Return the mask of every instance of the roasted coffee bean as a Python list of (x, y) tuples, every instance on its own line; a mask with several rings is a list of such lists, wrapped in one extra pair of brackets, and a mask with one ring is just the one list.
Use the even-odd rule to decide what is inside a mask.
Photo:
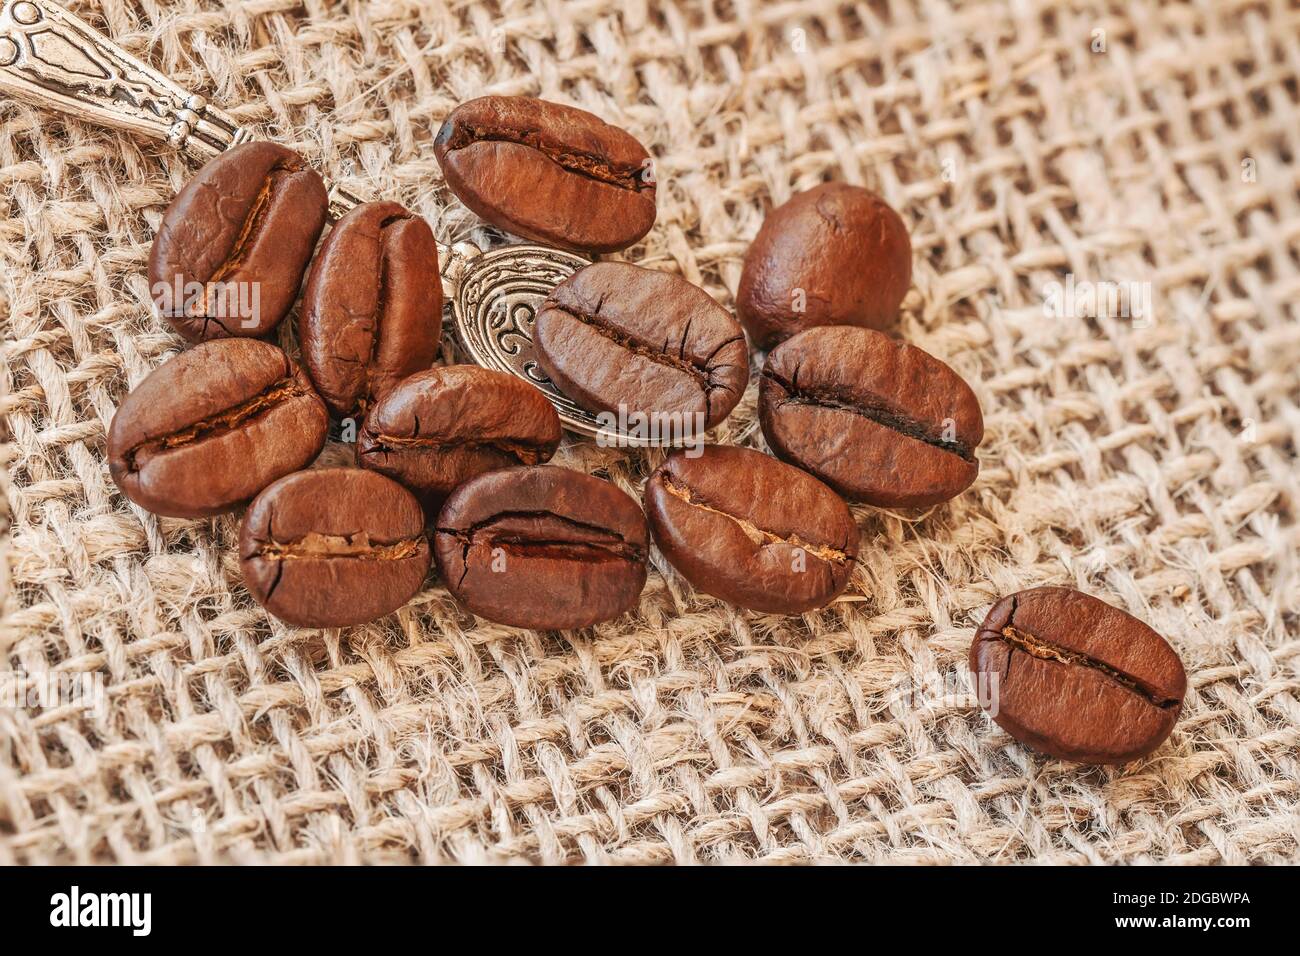
[(339, 418), (358, 416), (405, 376), (431, 367), (438, 353), (442, 323), (442, 294), (435, 237), (425, 220), (388, 201), (359, 205), (338, 221), (322, 244), (308, 279), (299, 326), (304, 366), (330, 411)]
[(666, 558), (695, 588), (738, 606), (770, 613), (796, 614), (825, 605), (842, 592), (849, 580), (858, 550), (859, 532), (846, 505), (831, 489), (814, 478), (759, 451), (731, 446), (707, 446), (696, 458), (686, 449), (670, 455), (648, 480), (645, 492), (646, 508), (655, 542)]
[(647, 578), (648, 535), (645, 518), (637, 502), (610, 483), (582, 473), (553, 466), (532, 466), (489, 472), (469, 480), (452, 493), (438, 516), (434, 552), (439, 574), (453, 596), (474, 613), (498, 623), (541, 630), (581, 628), (615, 618), (634, 606)]
[(947, 365), (925, 352), (870, 330), (843, 326), (814, 328), (788, 340), (769, 354), (761, 379), (759, 398), (760, 425), (776, 455), (816, 475), (845, 497), (884, 507), (922, 507), (946, 501), (968, 488), (979, 472), (975, 452), (983, 437), (983, 420), (977, 399), (967, 384)]
[(748, 384), (748, 354), (741, 328), (731, 315), (705, 292), (679, 277), (618, 262), (600, 262), (582, 269), (553, 288), (536, 318), (534, 341), (540, 366), (562, 392), (590, 411), (641, 416), (672, 415), (683, 434), (697, 434), (727, 418)]
[(108, 436), (109, 472), (128, 499), (153, 512), (176, 517), (198, 517), (234, 510), (277, 478), (308, 465), (321, 451), (328, 432), (328, 413), (303, 372), (280, 349), (267, 343), (249, 339), (224, 339), (203, 343), (165, 362), (125, 397), (113, 419)]
[(426, 370), (406, 378), (382, 399), (367, 416), (357, 441), (357, 463), (396, 479), (417, 495), (432, 521), (446, 498), (459, 485), (478, 474), (511, 466), (539, 464), (550, 460), (561, 440), (561, 424), (555, 408), (537, 388), (509, 374), (468, 364)]
[(185, 186), (166, 211), (152, 247), (148, 270), (151, 293), (160, 310), (182, 336), (192, 341), (231, 336), (260, 337), (275, 327), (293, 306), (313, 250), (327, 216), (328, 196), (321, 178), (292, 150), (267, 142), (251, 142), (230, 149), (205, 165)]
[(768, 215), (746, 256), (737, 294), (737, 315), (756, 347), (766, 349), (807, 328), (828, 325), (851, 325), (880, 329), (894, 321), (911, 280), (911, 244), (904, 222), (880, 197), (864, 188), (829, 182), (796, 195)]
[(489, 222), (514, 234), (575, 251), (612, 252), (632, 245), (647, 233), (655, 221), (655, 182), (648, 152), (635, 138), (584, 110), (527, 97), (487, 96), (460, 105), (446, 118), (434, 142), (434, 152), (450, 188), (467, 207)]
[(1150, 754), (1168, 737), (1179, 716), (1186, 689), (1185, 669), (1176, 653), (1162, 637), (1138, 619), (1089, 595), (1063, 587), (1040, 587), (1005, 597), (991, 609), (972, 642), (969, 660), (977, 698), (995, 722), (1019, 742), (1057, 758), (1085, 763), (1121, 764)]
[(368, 622), (400, 608), (420, 589), (430, 566), (430, 550), (419, 503), (409, 491), (380, 474), (357, 468), (331, 468), (297, 472), (270, 485), (254, 500), (244, 518), (240, 535), (241, 566), (248, 591), (273, 615), (290, 624), (307, 627), (338, 627)]

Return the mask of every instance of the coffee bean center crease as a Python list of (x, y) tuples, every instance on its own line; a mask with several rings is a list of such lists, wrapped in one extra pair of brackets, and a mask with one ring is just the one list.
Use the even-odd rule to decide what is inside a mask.
[[(1129, 691), (1145, 699), (1156, 707), (1167, 709), (1178, 706), (1182, 700), (1163, 697), (1133, 677), (1091, 656), (1068, 648), (1008, 625), (998, 634), (991, 632), (983, 632), (984, 639), (1002, 640), (1014, 649), (1022, 651), (1036, 658), (1092, 669)], [(1007, 667), (1011, 668), (1009, 655)]]
[(309, 393), (292, 378), (285, 378), (275, 383), (251, 398), (215, 415), (201, 419), (184, 428), (168, 434), (144, 441), (128, 451), (125, 456), (130, 470), (137, 471), (136, 458), (140, 452), (149, 449), (168, 450), (183, 446), (196, 444), (202, 440), (232, 431), (241, 425), (296, 397)]
[(212, 283), (220, 282), (227, 276), (238, 270), (265, 222), (265, 215), (275, 185), (279, 180), (300, 170), (300, 165), (282, 161), (276, 163), (268, 173), (253, 204), (245, 218), (240, 231), (227, 258), (216, 270), (208, 281)]
[[(640, 561), (643, 550), (609, 528), (584, 522), (548, 511), (512, 511), (497, 513), (464, 529), (450, 528), (437, 528), (438, 532), (453, 536), (469, 545), (483, 538), (489, 543), (503, 542), (522, 546), (532, 543), (550, 545), (558, 542), (606, 552), (629, 560)], [(550, 537), (539, 535), (525, 536), (515, 531), (505, 531), (498, 526), (519, 522), (536, 521)]]
[(565, 313), (626, 350), (660, 364), (680, 370), (695, 379), (708, 398), (708, 393), (715, 390), (732, 391), (729, 386), (714, 380), (715, 373), (730, 367), (730, 363), (712, 364), (712, 358), (729, 345), (742, 340), (740, 336), (729, 338), (718, 344), (708, 357), (701, 361), (692, 360), (685, 355), (691, 324), (688, 320), (677, 345), (667, 339), (659, 347), (630, 335), (600, 315), (606, 297), (602, 296), (592, 309), (578, 311), (552, 301), (547, 306)]
[(945, 439), (930, 425), (890, 408), (882, 402), (865, 402), (855, 396), (848, 395), (833, 386), (801, 387), (798, 383), (798, 367), (788, 382), (769, 369), (765, 369), (762, 375), (778, 384), (787, 393), (780, 405), (804, 405), (861, 416), (904, 436), (951, 453), (970, 463), (976, 460), (970, 447), (959, 441)]
[(846, 551), (805, 541), (797, 535), (782, 536), (770, 531), (760, 528), (748, 520), (703, 502), (697, 492), (687, 486), (664, 478), (664, 484), (668, 492), (692, 507), (727, 518), (736, 524), (753, 543), (763, 546), (782, 543), (801, 550), (821, 560), (831, 563), (844, 564), (852, 560)]
[(452, 437), (440, 438), (418, 435), (406, 436), (381, 433), (375, 436), (373, 444), (366, 454), (381, 454), (408, 448), (440, 448), (447, 447), (459, 450), (471, 451), (479, 449), (497, 450), (514, 457), (524, 464), (536, 464), (548, 457), (549, 445), (542, 443), (534, 444), (501, 440), (464, 440)]
[(389, 561), (401, 560), (417, 553), (424, 541), (423, 537), (406, 538), (389, 544), (371, 544), (367, 531), (349, 535), (329, 535), (316, 532), (311, 532), (301, 538), (290, 542), (269, 541), (257, 551), (257, 556), (274, 561), (345, 558), (362, 560)]
[(511, 142), (531, 148), (572, 173), (622, 189), (637, 192), (654, 187), (655, 183), (645, 181), (643, 166), (612, 163), (608, 158), (572, 148), (561, 148), (547, 141), (538, 131), (500, 126), (470, 126), (462, 123), (458, 125), (447, 146), (448, 151), (455, 151), (479, 142)]
[[(437, 528), (438, 533), (452, 536), (461, 542), (463, 567), (460, 584), (469, 573), (469, 554), (472, 547), (479, 544), (530, 557), (549, 558), (594, 563), (616, 560), (639, 564), (644, 560), (644, 550), (610, 529), (546, 511), (511, 511), (498, 513), (465, 529)], [(525, 534), (518, 529), (518, 522), (537, 522), (536, 534)]]

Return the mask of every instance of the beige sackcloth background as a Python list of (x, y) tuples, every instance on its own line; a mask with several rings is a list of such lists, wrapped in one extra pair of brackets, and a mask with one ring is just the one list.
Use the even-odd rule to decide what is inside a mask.
[[(140, 56), (267, 136), (298, 148), (334, 180), (424, 213), (444, 240), (470, 235), (474, 221), (445, 189), (430, 140), (456, 103), (484, 93), (536, 95), (581, 106), (635, 133), (658, 158), (659, 222), (626, 259), (679, 273), (731, 306), (747, 244), (772, 204), (826, 179), (879, 189), (911, 227), (916, 273), (897, 333), (951, 363), (976, 389), (988, 422), (978, 482), (957, 500), (922, 514), (856, 508), (863, 552), (848, 593), (826, 610), (792, 619), (741, 612), (691, 590), (657, 555), (638, 613), (585, 632), (543, 635), (497, 626), (460, 612), (434, 578), (405, 610), (369, 626), (319, 633), (271, 621), (242, 589), (235, 547), (238, 519), (161, 520), (127, 503), (108, 478), (104, 432), (124, 393), (182, 344), (151, 312), (144, 267), (156, 224), (191, 168), (167, 147), (7, 102), (0, 104), (0, 241), (11, 532), (0, 677), (12, 691), (56, 675), (99, 675), (106, 705), (0, 708), (0, 862), (415, 861), (1273, 863), (1300, 859), (1300, 531), (1300, 323), (1300, 9), (1285, 0), (1212, 2), (590, 0), (509, 2), (107, 1), (73, 8)], [(964, 665), (973, 630), (997, 595), (1046, 583), (1072, 585), (1135, 613), (1169, 638), (1188, 667), (1189, 693), (1175, 734), (1150, 758), (1118, 770), (1065, 765), (1024, 750), (982, 715), (969, 697)], [(1070, 273), (1077, 282), (1151, 282), (1152, 317), (1048, 315), (1044, 296)], [(633, 493), (659, 458), (568, 439), (558, 462), (607, 475)], [(721, 437), (760, 447), (753, 386)]]

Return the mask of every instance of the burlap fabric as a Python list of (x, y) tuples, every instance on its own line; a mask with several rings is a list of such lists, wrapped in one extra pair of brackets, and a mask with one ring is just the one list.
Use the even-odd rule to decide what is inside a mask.
[[(953, 364), (977, 389), (989, 425), (978, 483), (958, 500), (920, 515), (858, 508), (863, 553), (848, 594), (828, 609), (793, 620), (740, 612), (694, 592), (656, 556), (638, 614), (584, 633), (539, 634), (490, 625), (459, 611), (435, 580), (399, 615), (345, 632), (294, 630), (269, 619), (242, 589), (234, 544), (239, 520), (160, 520), (126, 503), (107, 475), (104, 432), (121, 397), (181, 344), (150, 312), (144, 270), (154, 226), (191, 168), (167, 148), (7, 102), (0, 105), (0, 227), (12, 524), (0, 678), (12, 693), (62, 674), (102, 678), (107, 704), (0, 707), (0, 861), (537, 861), (1276, 862), (1300, 857), (1298, 474), (1300, 435), (1300, 159), (1300, 12), (1289, 2), (637, 2), (167, 2), (104, 1), (74, 8), (143, 57), (266, 135), (302, 150), (334, 180), (417, 208), (446, 240), (472, 234), (473, 220), (445, 190), (429, 142), (456, 103), (482, 93), (527, 94), (578, 104), (637, 134), (659, 158), (659, 224), (626, 258), (679, 273), (731, 305), (747, 243), (772, 204), (827, 178), (879, 189), (912, 228), (916, 273), (898, 333)], [(965, 658), (974, 627), (997, 595), (1044, 583), (1071, 584), (1133, 612), (1170, 637), (1188, 667), (1190, 688), (1180, 726), (1156, 755), (1124, 769), (1079, 768), (1028, 753), (983, 717), (966, 693)], [(569, 438), (558, 459), (636, 490), (660, 455), (619, 452)], [(1135, 316), (1142, 295), (1103, 308), (1054, 300), (1072, 274), (1074, 283), (1145, 282), (1154, 314)], [(761, 447), (753, 386), (722, 438)]]

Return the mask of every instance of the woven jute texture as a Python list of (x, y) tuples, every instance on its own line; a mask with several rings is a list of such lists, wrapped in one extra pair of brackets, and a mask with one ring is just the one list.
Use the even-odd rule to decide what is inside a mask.
[[(492, 625), (459, 610), (433, 576), (407, 609), (369, 626), (318, 633), (270, 620), (242, 588), (235, 546), (239, 518), (162, 520), (127, 503), (108, 477), (104, 432), (124, 394), (182, 345), (151, 312), (144, 272), (153, 229), (192, 167), (166, 147), (9, 102), (0, 104), (0, 246), (11, 525), (0, 686), (30, 696), (0, 709), (0, 862), (483, 861), (588, 862), (1276, 862), (1300, 859), (1300, 560), (1300, 372), (1300, 10), (1286, 0), (1199, 2), (594, 0), (491, 3), (103, 0), (74, 8), (136, 53), (266, 136), (298, 148), (335, 181), (418, 209), (445, 241), (482, 233), (445, 188), (430, 146), (439, 122), (458, 102), (485, 93), (536, 95), (581, 106), (635, 133), (658, 158), (659, 222), (626, 259), (680, 274), (731, 306), (747, 244), (772, 205), (825, 179), (877, 188), (912, 229), (916, 274), (896, 333), (949, 362), (974, 385), (988, 422), (979, 481), (956, 501), (920, 514), (856, 508), (863, 550), (848, 593), (826, 610), (790, 619), (738, 611), (692, 590), (657, 555), (637, 613), (586, 632), (540, 634)], [(1081, 768), (1028, 752), (986, 719), (970, 697), (964, 665), (973, 630), (998, 595), (1041, 584), (1070, 584), (1134, 613), (1168, 637), (1187, 665), (1190, 692), (1174, 735), (1151, 757), (1124, 768)], [(606, 476), (634, 494), (662, 454), (606, 449), (568, 438), (557, 462)], [(103, 687), (103, 706), (30, 700), (33, 688), (76, 676)], [(761, 447), (753, 386), (720, 438)], [(1088, 304), (1086, 290), (1126, 284), (1119, 304)]]

